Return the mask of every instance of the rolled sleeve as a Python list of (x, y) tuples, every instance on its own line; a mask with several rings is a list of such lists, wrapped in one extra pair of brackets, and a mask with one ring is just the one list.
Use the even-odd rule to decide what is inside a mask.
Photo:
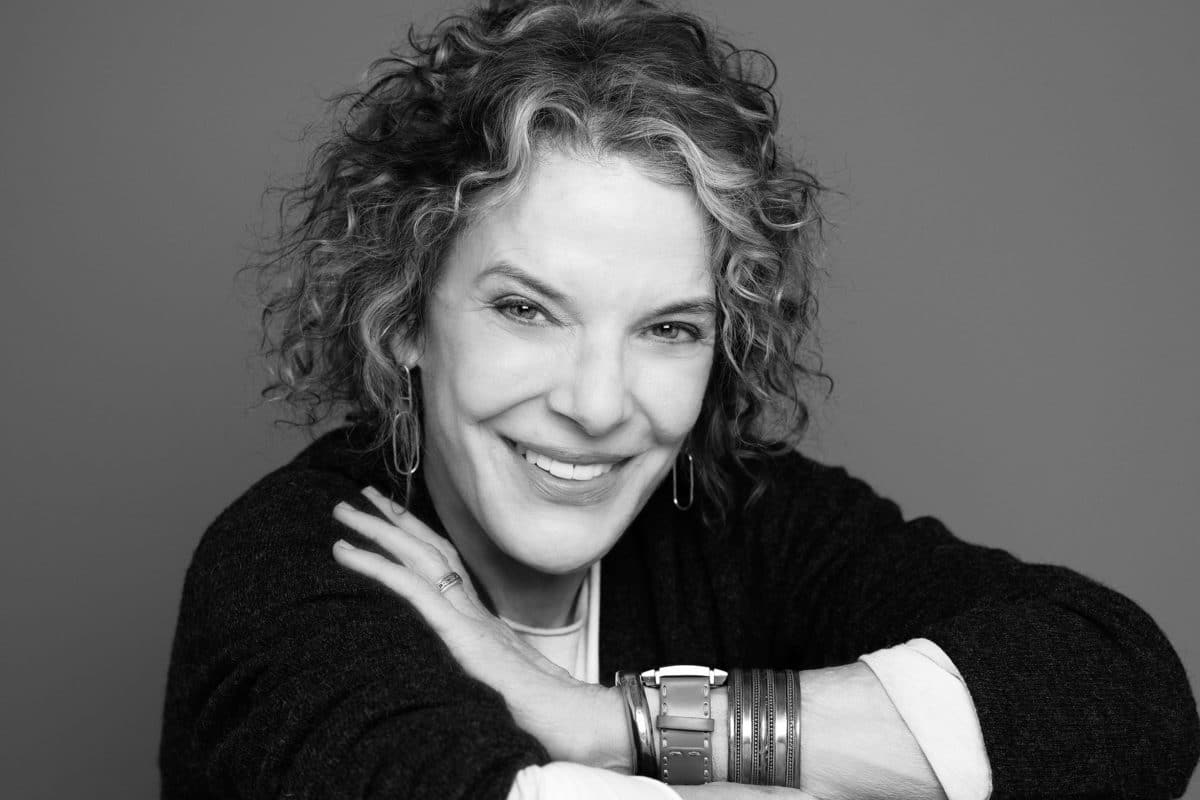
[(987, 800), (992, 790), (991, 771), (978, 718), (969, 692), (957, 668), (941, 648), (928, 639), (916, 638), (903, 644), (864, 655), (858, 659), (867, 664), (881, 684), (927, 759), (949, 800)]

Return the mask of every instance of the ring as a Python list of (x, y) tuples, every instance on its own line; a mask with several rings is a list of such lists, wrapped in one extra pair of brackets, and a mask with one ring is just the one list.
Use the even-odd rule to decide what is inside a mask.
[(436, 587), (440, 593), (444, 593), (454, 586), (462, 584), (463, 580), (460, 574), (454, 571), (446, 573), (437, 583)]

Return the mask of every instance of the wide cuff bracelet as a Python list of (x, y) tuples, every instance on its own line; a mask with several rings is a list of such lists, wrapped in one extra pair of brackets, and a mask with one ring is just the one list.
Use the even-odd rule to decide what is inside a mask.
[(615, 683), (620, 689), (626, 704), (631, 728), (634, 753), (635, 774), (650, 777), (658, 777), (657, 761), (648, 701), (638, 672), (630, 670), (617, 671)]

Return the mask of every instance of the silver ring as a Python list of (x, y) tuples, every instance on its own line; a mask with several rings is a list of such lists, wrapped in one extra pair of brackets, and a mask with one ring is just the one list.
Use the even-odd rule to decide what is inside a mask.
[(440, 593), (444, 593), (454, 586), (462, 584), (463, 580), (460, 574), (454, 571), (446, 573), (437, 583), (436, 587)]

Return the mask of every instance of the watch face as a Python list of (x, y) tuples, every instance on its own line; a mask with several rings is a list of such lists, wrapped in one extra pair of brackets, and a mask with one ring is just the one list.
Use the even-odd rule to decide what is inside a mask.
[(644, 686), (657, 686), (663, 679), (675, 677), (690, 677), (707, 678), (710, 686), (720, 686), (724, 685), (729, 674), (724, 670), (697, 665), (673, 665), (645, 671), (640, 675)]

